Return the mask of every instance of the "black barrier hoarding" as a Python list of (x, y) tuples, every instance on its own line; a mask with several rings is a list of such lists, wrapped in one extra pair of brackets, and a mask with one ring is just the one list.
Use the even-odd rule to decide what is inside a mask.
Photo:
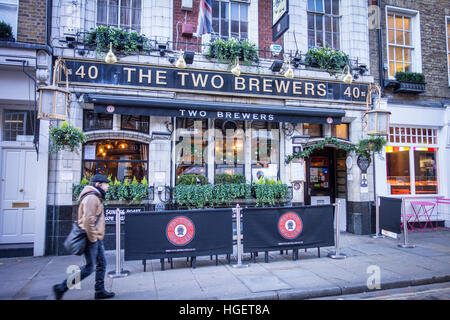
[(232, 234), (232, 214), (231, 209), (209, 209), (205, 210), (175, 211), (152, 212), (142, 213), (135, 215), (127, 215), (125, 219), (125, 260), (133, 260), (156, 259), (176, 257), (189, 257), (209, 255), (230, 254), (233, 252)]
[(331, 205), (322, 205), (320, 206), (288, 207), (270, 208), (248, 208), (244, 209), (243, 214), (244, 236), (243, 235), (244, 252), (249, 252), (270, 251), (301, 248), (313, 248), (330, 246), (334, 246), (334, 207)]
[(380, 197), (379, 218), (379, 225), (380, 231), (384, 230), (398, 234), (402, 233), (401, 232), (401, 215), (402, 199), (391, 198), (385, 197)]

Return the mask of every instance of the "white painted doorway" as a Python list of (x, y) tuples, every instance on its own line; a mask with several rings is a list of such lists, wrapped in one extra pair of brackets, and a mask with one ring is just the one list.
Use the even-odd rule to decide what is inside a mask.
[(35, 240), (36, 229), (37, 209), (37, 195), (40, 194), (38, 186), (40, 185), (37, 180), (42, 172), (40, 173), (35, 150), (31, 149), (22, 149), (4, 148), (2, 151), (1, 186), (0, 235), (0, 243), (33, 243)]

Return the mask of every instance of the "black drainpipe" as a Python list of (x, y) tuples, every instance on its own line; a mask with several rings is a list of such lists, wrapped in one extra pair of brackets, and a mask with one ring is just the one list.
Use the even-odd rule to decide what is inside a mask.
[(51, 40), (51, 31), (52, 13), (52, 0), (48, 0), (46, 1), (47, 9), (46, 7), (47, 24), (46, 29), (47, 45), (51, 47), (52, 47)]
[(384, 77), (383, 56), (383, 45), (382, 38), (381, 17), (382, 12), (381, 7), (381, 0), (377, 0), (377, 4), (379, 11), (379, 22), (380, 24), (378, 30), (378, 43), (379, 63), (379, 83), (381, 90), (381, 95), (384, 96)]

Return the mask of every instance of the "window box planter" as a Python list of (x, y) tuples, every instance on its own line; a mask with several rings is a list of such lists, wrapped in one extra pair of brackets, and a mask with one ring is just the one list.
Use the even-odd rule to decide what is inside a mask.
[(395, 87), (394, 88), (394, 93), (422, 93), (426, 91), (425, 83), (409, 82), (397, 81), (397, 83)]

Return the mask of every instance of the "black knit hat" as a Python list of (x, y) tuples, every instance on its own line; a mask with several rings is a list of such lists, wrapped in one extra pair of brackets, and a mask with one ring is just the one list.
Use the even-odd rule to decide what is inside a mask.
[(91, 182), (92, 184), (93, 182), (93, 184), (97, 182), (104, 183), (110, 183), (110, 181), (105, 175), (101, 174), (96, 174), (92, 177)]

